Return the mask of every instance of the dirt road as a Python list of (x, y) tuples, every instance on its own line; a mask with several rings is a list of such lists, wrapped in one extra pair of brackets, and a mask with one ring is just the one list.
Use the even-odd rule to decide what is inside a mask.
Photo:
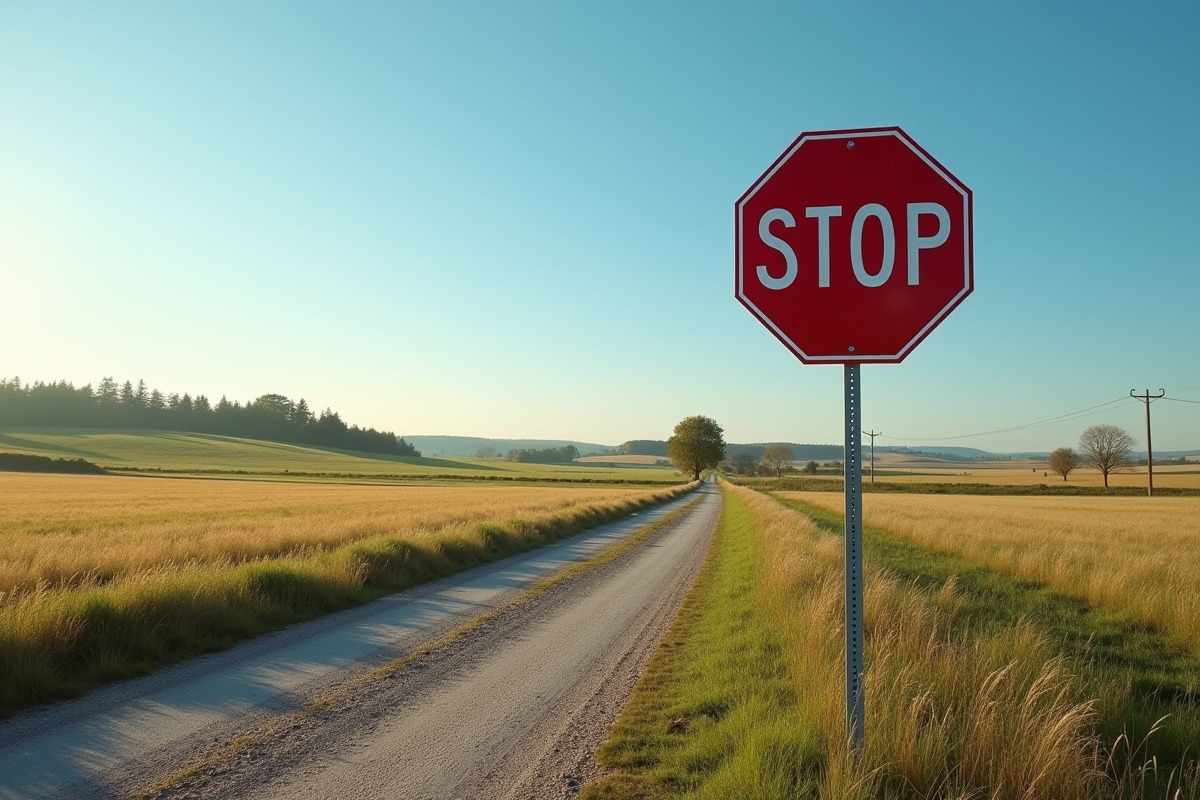
[[(613, 563), (585, 573), (532, 600), (511, 604), (520, 588), (627, 535), (666, 508), (584, 534), (572, 540), (288, 631), (258, 642), (0, 725), (0, 798), (117, 798), (158, 786), (150, 796), (181, 798), (567, 798), (597, 770), (591, 755), (618, 712), (702, 562), (721, 505), (716, 487), (704, 486), (702, 502), (683, 519)], [(414, 652), (448, 630), (495, 608), (504, 609), (471, 632), (415, 659), (388, 677), (373, 675), (371, 668)]]

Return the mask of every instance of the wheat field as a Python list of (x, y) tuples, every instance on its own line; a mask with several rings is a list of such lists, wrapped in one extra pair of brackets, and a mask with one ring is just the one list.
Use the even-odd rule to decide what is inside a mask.
[(9, 598), (32, 590), (107, 583), (143, 571), (163, 572), (188, 566), (234, 564), (258, 559), (301, 555), (379, 536), (419, 537), (476, 521), (551, 514), (573, 507), (653, 494), (648, 488), (507, 485), (403, 486), (366, 486), (104, 476), (0, 474), (0, 594)]
[(9, 474), (0, 473), (0, 714), (0, 715), (207, 651), (268, 631), (556, 540), (677, 495), (689, 488), (486, 485), (423, 486), (277, 483), (203, 479)]
[[(1046, 461), (1033, 459), (1015, 459), (955, 462), (933, 457), (919, 457), (896, 453), (880, 453), (876, 458), (877, 481), (908, 483), (954, 483), (1035, 486), (1039, 484), (1099, 487), (1104, 486), (1102, 474), (1094, 468), (1081, 467), (1071, 472), (1065, 482), (1061, 475), (1051, 471)], [(1200, 488), (1200, 461), (1186, 464), (1155, 465), (1154, 482), (1155, 487), (1195, 489)], [(1148, 481), (1146, 466), (1134, 466), (1112, 472), (1109, 477), (1109, 487), (1146, 488)], [(870, 469), (869, 454), (864, 453), (864, 479), (869, 481)]]
[(820, 530), (807, 518), (742, 487), (730, 487), (730, 493), (744, 504), (756, 524), (764, 551), (762, 604), (783, 634), (799, 701), (799, 716), (817, 723), (831, 760), (818, 796), (861, 799), (866, 797), (1017, 798), (1024, 800), (1091, 800), (1107, 782), (1094, 730), (1095, 713), (1082, 682), (1055, 654), (1050, 642), (1029, 624), (976, 631), (969, 639), (954, 634), (948, 617), (956, 602), (953, 583), (931, 598), (913, 586), (867, 564), (863, 578), (873, 588), (865, 597), (867, 717), (871, 731), (858, 758), (842, 760), (845, 725), (844, 680), (844, 596), (843, 543), (839, 537)]
[[(999, 571), (1047, 585), (1102, 608), (1123, 612), (1177, 639), (1200, 655), (1200, 502), (1191, 497), (1065, 497), (868, 494), (863, 495), (864, 525), (878, 527), (923, 546), (949, 553)], [(780, 493), (839, 512), (845, 501), (840, 493)]]

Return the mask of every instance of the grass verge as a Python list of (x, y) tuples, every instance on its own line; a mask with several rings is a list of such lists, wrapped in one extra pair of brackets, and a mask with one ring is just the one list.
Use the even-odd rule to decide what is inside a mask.
[(662, 798), (684, 795), (705, 798), (792, 798), (815, 795), (811, 779), (820, 760), (817, 731), (799, 720), (782, 639), (762, 618), (759, 607), (761, 555), (744, 502), (727, 496), (713, 549), (699, 577), (598, 758), (613, 773), (583, 788), (580, 800)]
[(690, 487), (681, 487), (600, 505), (577, 507), (528, 519), (488, 520), (414, 540), (382, 535), (302, 556), (266, 559), (235, 565), (208, 565), (177, 571), (144, 574), (104, 586), (41, 591), (23, 595), (0, 607), (0, 716), (35, 704), (72, 696), (109, 681), (138, 675), (184, 658), (230, 646), (240, 640), (369, 600), (578, 533), (683, 493)]

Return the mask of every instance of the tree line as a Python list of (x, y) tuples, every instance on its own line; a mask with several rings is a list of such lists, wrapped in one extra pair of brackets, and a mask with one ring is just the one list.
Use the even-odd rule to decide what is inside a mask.
[[(773, 443), (761, 447), (761, 455), (757, 460), (752, 453), (744, 450), (734, 453), (720, 464), (721, 471), (731, 475), (781, 477), (786, 473), (802, 472), (808, 475), (817, 475), (823, 466), (811, 458), (802, 468), (795, 467), (796, 458), (792, 447), (784, 443)], [(826, 464), (825, 472), (841, 473), (843, 469), (842, 461), (831, 461)]]
[(315, 414), (303, 398), (295, 402), (280, 394), (267, 394), (244, 404), (223, 397), (214, 404), (205, 395), (165, 394), (146, 385), (144, 381), (117, 383), (112, 377), (104, 377), (95, 388), (90, 384), (77, 388), (68, 381), (23, 383), (17, 378), (0, 378), (0, 425), (19, 427), (58, 427), (173, 430), (314, 445), (332, 448), (415, 457), (421, 453), (392, 432), (346, 424), (331, 408)]
[(513, 449), (508, 452), (507, 458), (512, 461), (520, 463), (570, 463), (580, 456), (578, 449), (571, 444), (556, 448), (532, 449)]

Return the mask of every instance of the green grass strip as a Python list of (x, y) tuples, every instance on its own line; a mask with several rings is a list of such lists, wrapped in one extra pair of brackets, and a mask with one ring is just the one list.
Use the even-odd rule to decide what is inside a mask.
[[(1027, 620), (1044, 632), (1094, 687), (1129, 686), (1128, 694), (1100, 697), (1101, 733), (1110, 745), (1124, 733), (1135, 745), (1144, 743), (1144, 757), (1157, 757), (1162, 764), (1177, 764), (1197, 757), (1200, 746), (1200, 661), (1157, 631), (1119, 614), (1106, 611), (1038, 584), (979, 566), (973, 562), (915, 545), (883, 529), (864, 527), (864, 560), (913, 583), (933, 598), (952, 579), (955, 585), (953, 606), (944, 608), (954, 629), (967, 636), (974, 630), (1010, 627)], [(844, 531), (843, 515), (799, 500), (776, 497), (779, 502), (807, 516), (825, 530), (841, 535)], [(1169, 719), (1147, 740), (1152, 728), (1164, 715)]]
[(708, 560), (606, 744), (597, 756), (613, 772), (582, 790), (580, 800), (625, 800), (680, 797), (763, 800), (815, 797), (815, 779), (822, 758), (817, 730), (798, 718), (782, 640), (760, 615), (758, 602), (761, 556), (746, 505), (726, 492), (720, 527)]

